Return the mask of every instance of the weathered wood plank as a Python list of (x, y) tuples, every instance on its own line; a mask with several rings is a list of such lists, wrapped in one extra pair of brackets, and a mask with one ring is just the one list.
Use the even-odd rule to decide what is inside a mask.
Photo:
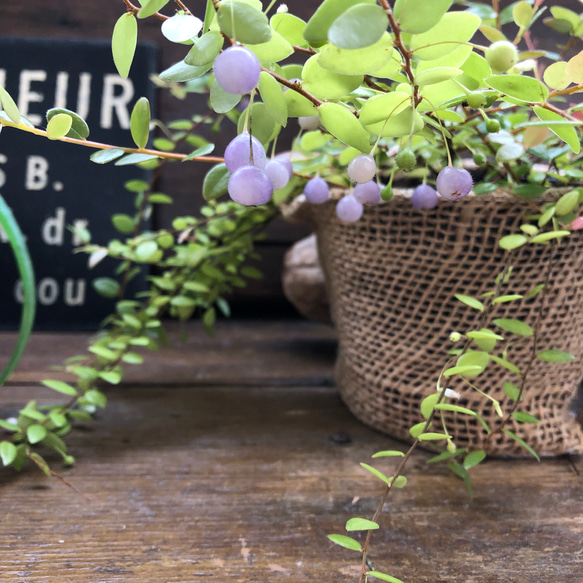
[[(354, 421), (330, 388), (161, 387), (110, 390), (108, 414), (69, 437), (71, 452), (79, 459), (77, 467), (62, 473), (85, 497), (73, 493), (57, 480), (50, 480), (31, 470), (21, 475), (0, 471), (3, 513), (0, 528), (0, 579), (14, 583), (61, 582), (198, 582), (356, 582), (357, 555), (332, 546), (324, 535), (342, 531), (344, 522), (353, 515), (370, 516), (382, 489), (378, 482), (358, 466), (377, 449), (400, 446)], [(579, 583), (583, 572), (581, 505), (583, 501), (582, 479), (564, 459), (545, 461), (494, 461), (474, 470), (476, 497), (470, 502), (460, 481), (441, 469), (425, 466), (426, 453), (417, 455), (408, 473), (409, 485), (392, 498), (372, 543), (374, 565), (412, 583), (532, 583)], [(47, 392), (16, 386), (4, 390), (0, 397), (4, 405), (35, 397), (46, 400)], [(351, 442), (340, 446), (332, 437), (341, 430), (351, 435)], [(378, 468), (390, 468), (393, 461), (382, 461)]]
[[(147, 352), (144, 364), (137, 367), (128, 366), (124, 383), (129, 384), (157, 384), (163, 381), (166, 385), (185, 384), (237, 384), (332, 385), (332, 368), (336, 351), (335, 331), (330, 327), (307, 322), (251, 321), (221, 321), (217, 323), (215, 338), (208, 337), (198, 322), (194, 321), (185, 324), (186, 342), (180, 340), (180, 325), (172, 321), (168, 325), (171, 346), (156, 352)], [(73, 378), (62, 371), (51, 370), (56, 365), (61, 365), (66, 358), (82, 353), (91, 336), (87, 334), (39, 333), (33, 335), (22, 360), (11, 379), (10, 383), (33, 383), (46, 378), (67, 379)], [(9, 355), (16, 339), (15, 333), (0, 333), (0, 355)]]

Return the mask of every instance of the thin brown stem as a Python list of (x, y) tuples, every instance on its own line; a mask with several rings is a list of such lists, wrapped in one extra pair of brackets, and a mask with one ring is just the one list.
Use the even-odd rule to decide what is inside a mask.
[(182, 10), (187, 14), (191, 14), (191, 12), (185, 4), (180, 0), (174, 0), (175, 2), (179, 7)]
[(298, 81), (291, 81), (272, 71), (263, 67), (260, 68), (269, 74), (281, 84), (295, 91), (307, 99), (317, 108), (325, 102), (321, 101), (301, 87), (301, 83)]
[(418, 106), (421, 101), (421, 97), (419, 93), (419, 86), (415, 83), (415, 79), (412, 66), (412, 52), (405, 47), (401, 34), (400, 27), (394, 16), (391, 8), (387, 0), (380, 0), (381, 6), (385, 9), (394, 37), (393, 44), (398, 49), (402, 56), (404, 61), (403, 68), (406, 75), (413, 89), (413, 99), (414, 109)]

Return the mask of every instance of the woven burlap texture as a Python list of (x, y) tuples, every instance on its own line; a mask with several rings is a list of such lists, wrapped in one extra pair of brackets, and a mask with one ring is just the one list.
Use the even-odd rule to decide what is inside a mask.
[[(389, 203), (365, 208), (362, 219), (354, 223), (340, 223), (335, 214), (335, 201), (310, 206), (309, 215), (315, 231), (339, 341), (336, 380), (343, 400), (361, 421), (394, 437), (411, 442), (409, 428), (422, 420), (419, 407), (423, 398), (436, 390), (436, 382), (453, 346), (449, 338), (451, 331), (467, 332), (477, 327), (481, 314), (453, 298), (456, 292), (478, 298), (493, 287), (506, 253), (496, 244), (502, 236), (518, 232), (523, 217), (533, 210), (532, 204), (500, 191), (487, 195), (473, 196), (453, 203), (441, 200), (436, 210), (414, 210), (406, 194), (398, 193)], [(576, 355), (574, 361), (552, 365), (535, 359), (530, 368), (526, 391), (520, 409), (540, 419), (538, 425), (512, 422), (506, 427), (528, 443), (541, 456), (583, 451), (583, 433), (570, 404), (583, 377), (583, 236), (577, 232), (562, 242), (554, 252), (547, 303), (542, 318), (537, 350), (558, 349)], [(499, 431), (490, 439), (473, 416), (447, 412), (447, 428), (457, 444), (473, 449), (485, 449), (489, 455), (522, 457), (528, 453), (509, 436)], [(525, 295), (543, 280), (550, 245), (526, 245), (515, 251), (508, 293)], [(462, 396), (453, 403), (477, 410), (493, 429), (501, 422), (490, 401), (454, 377), (446, 384)], [(485, 372), (473, 381), (484, 391), (507, 406), (508, 401), (502, 389), (505, 380), (519, 385), (520, 377), (491, 361)], [(541, 294), (530, 300), (497, 304), (493, 318), (518, 318), (534, 327)], [(531, 358), (532, 340), (523, 338), (508, 348), (508, 359), (524, 372)], [(519, 338), (489, 325), (508, 340)]]

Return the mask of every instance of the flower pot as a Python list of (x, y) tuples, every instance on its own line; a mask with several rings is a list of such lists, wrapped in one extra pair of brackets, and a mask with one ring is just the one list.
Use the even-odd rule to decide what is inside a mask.
[[(336, 218), (334, 201), (310, 206), (309, 213), (315, 229), (339, 343), (336, 377), (341, 396), (355, 415), (365, 423), (396, 438), (411, 441), (410, 427), (422, 421), (420, 404), (424, 397), (436, 391), (436, 382), (445, 364), (452, 358), (447, 351), (460, 346), (449, 341), (450, 332), (481, 329), (480, 312), (453, 298), (456, 293), (479, 298), (483, 292), (493, 289), (495, 276), (501, 271), (506, 252), (496, 244), (502, 236), (518, 232), (524, 216), (533, 210), (531, 203), (500, 191), (486, 195), (474, 196), (452, 203), (441, 199), (436, 209), (415, 211), (405, 193), (399, 193), (387, 204), (365, 208), (363, 217), (355, 223), (342, 223)], [(554, 364), (533, 359), (520, 409), (540, 419), (539, 424), (524, 424), (512, 420), (506, 427), (528, 443), (541, 456), (583, 451), (583, 433), (571, 405), (583, 376), (583, 237), (577, 232), (556, 246), (528, 244), (514, 251), (508, 293), (525, 295), (544, 279), (550, 251), (553, 255), (549, 289), (540, 327), (537, 350), (557, 349), (576, 355), (573, 361)], [(456, 444), (500, 456), (525, 456), (527, 451), (508, 435), (500, 432), (489, 438), (475, 417), (447, 412), (447, 427)], [(490, 400), (469, 387), (457, 376), (443, 382), (462, 396), (452, 403), (478, 411), (493, 430), (501, 421)], [(483, 373), (473, 381), (485, 392), (503, 404), (507, 399), (503, 390), (505, 380), (520, 385), (520, 377), (492, 361)], [(493, 318), (518, 318), (534, 327), (541, 299), (540, 293), (532, 299), (497, 304)], [(512, 343), (507, 358), (524, 372), (533, 355), (531, 338)], [(514, 341), (519, 338), (488, 323), (488, 327)]]

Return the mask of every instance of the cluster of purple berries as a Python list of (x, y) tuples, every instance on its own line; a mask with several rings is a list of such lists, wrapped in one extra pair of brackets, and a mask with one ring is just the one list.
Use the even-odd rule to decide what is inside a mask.
[[(228, 192), (233, 200), (247, 206), (257, 206), (267, 203), (275, 190), (285, 187), (294, 172), (289, 158), (278, 156), (268, 161), (262, 144), (255, 138), (244, 132), (230, 142), (225, 151), (225, 163), (231, 174), (228, 184)], [(349, 163), (347, 171), (349, 177), (355, 184), (352, 194), (346, 195), (337, 203), (336, 212), (341, 221), (356, 222), (363, 214), (363, 205), (374, 205), (380, 203), (382, 186), (374, 180), (377, 170), (375, 160), (371, 155), (362, 154), (357, 156)], [(249, 49), (236, 45), (228, 48), (218, 55), (214, 64), (215, 78), (223, 90), (231, 94), (242, 95), (253, 90), (258, 84), (261, 68), (258, 58)], [(469, 194), (473, 184), (471, 176), (466, 170), (447, 166), (439, 174), (436, 181), (436, 189), (426, 184), (419, 185), (414, 191), (411, 200), (414, 207), (420, 209), (434, 208), (437, 204), (439, 196), (448, 200), (458, 200)], [(309, 202), (319, 205), (329, 199), (329, 187), (323, 179), (317, 176), (305, 184), (304, 194)]]
[(230, 196), (234, 201), (246, 206), (259, 206), (267, 203), (275, 190), (285, 187), (293, 174), (292, 164), (287, 156), (277, 156), (268, 161), (262, 144), (247, 132), (243, 132), (231, 141), (225, 150), (224, 156), (225, 164), (231, 175), (228, 182), (228, 191)]

